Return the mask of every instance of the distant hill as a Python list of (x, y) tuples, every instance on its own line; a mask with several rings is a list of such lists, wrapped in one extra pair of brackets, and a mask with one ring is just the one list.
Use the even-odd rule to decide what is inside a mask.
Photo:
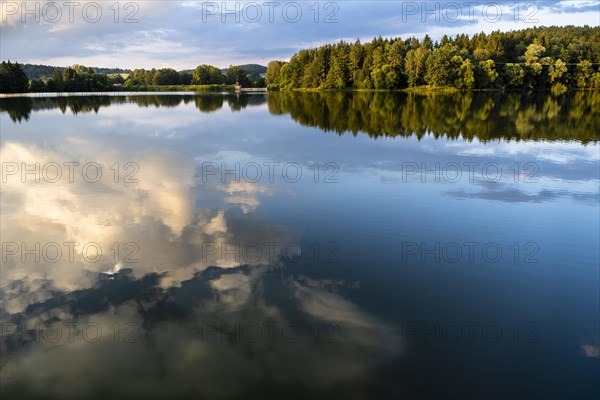
[[(25, 73), (29, 79), (46, 78), (52, 77), (55, 66), (46, 65), (28, 64), (22, 64), (22, 68)], [(98, 73), (111, 74), (116, 74), (129, 73), (132, 71), (127, 69), (113, 68), (105, 68), (93, 67), (94, 71)], [(63, 70), (64, 70), (64, 67), (57, 67)]]
[[(267, 68), (267, 67), (261, 65), (255, 64), (247, 64), (243, 65), (239, 65), (239, 67), (247, 72), (250, 79), (254, 81), (258, 80), (261, 76), (262, 73), (262, 75), (266, 74)], [(229, 68), (225, 68), (220, 71), (225, 74)]]
[[(268, 67), (257, 64), (245, 64), (243, 65), (237, 65), (242, 69), (243, 69), (249, 73), (266, 73)], [(222, 72), (226, 72), (229, 68), (224, 68), (223, 70), (222, 68)]]
[[(266, 75), (267, 67), (257, 64), (246, 64), (242, 65), (239, 65), (239, 67), (247, 72), (250, 80), (255, 81), (259, 79), (262, 74), (263, 78)], [(229, 68), (220, 68), (221, 73), (226, 74)], [(181, 72), (193, 73), (194, 69), (189, 70), (185, 70)]]

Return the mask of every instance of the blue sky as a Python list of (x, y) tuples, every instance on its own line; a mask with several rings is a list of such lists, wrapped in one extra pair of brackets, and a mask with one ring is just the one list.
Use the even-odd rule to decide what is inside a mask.
[(501, 31), (544, 25), (600, 25), (600, 0), (559, 0), (531, 2), (499, 1), (448, 1), (434, 2), (410, 1), (230, 1), (122, 1), (115, 7), (115, 1), (76, 1), (70, 4), (66, 1), (29, 1), (23, 8), (22, 1), (1, 1), (0, 58), (24, 62), (65, 66), (77, 63), (91, 66), (132, 68), (167, 67), (186, 69), (205, 63), (225, 67), (231, 64), (264, 63), (274, 59), (288, 60), (298, 50), (340, 40), (371, 40), (374, 36), (395, 37), (422, 36), (427, 33), (435, 39), (447, 34)]

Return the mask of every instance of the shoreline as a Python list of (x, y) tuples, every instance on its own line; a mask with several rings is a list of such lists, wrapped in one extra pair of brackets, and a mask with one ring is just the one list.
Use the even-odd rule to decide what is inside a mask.
[[(419, 87), (417, 88), (393, 89), (329, 89), (307, 88), (298, 88), (287, 90), (278, 90), (259, 88), (243, 88), (241, 92), (225, 90), (211, 90), (207, 89), (199, 90), (151, 90), (146, 91), (142, 89), (130, 91), (104, 91), (82, 92), (36, 92), (14, 93), (0, 93), (0, 99), (9, 98), (21, 98), (25, 97), (32, 98), (59, 97), (102, 96), (121, 96), (166, 95), (226, 94), (226, 95), (245, 93), (245, 94), (292, 93), (393, 93), (420, 94), (425, 95), (439, 93), (445, 94), (458, 93), (492, 93), (513, 92), (528, 93), (551, 92), (551, 88), (533, 89), (487, 89), (463, 90), (452, 88), (429, 88)], [(591, 92), (600, 91), (600, 89), (590, 88), (570, 88), (566, 91), (558, 95), (572, 92)]]
[[(501, 92), (548, 92), (552, 90), (552, 88), (537, 88), (525, 89), (509, 88), (487, 89), (480, 89), (464, 90), (448, 87), (435, 87), (420, 86), (420, 87), (396, 89), (359, 89), (355, 88), (343, 89), (326, 89), (312, 88), (276, 89), (270, 89), (269, 92), (322, 92), (320, 93), (330, 92), (334, 93), (341, 92), (370, 92), (393, 93), (426, 94), (433, 93), (477, 93), (488, 92), (492, 93)], [(594, 88), (568, 88), (564, 93), (582, 91), (600, 91), (600, 89)]]

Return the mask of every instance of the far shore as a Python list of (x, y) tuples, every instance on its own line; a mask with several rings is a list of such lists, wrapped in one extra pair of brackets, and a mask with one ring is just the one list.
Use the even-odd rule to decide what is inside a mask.
[[(0, 93), (0, 98), (39, 97), (63, 97), (86, 96), (126, 96), (149, 95), (181, 95), (204, 94), (239, 94), (241, 91), (235, 91), (234, 86), (224, 85), (206, 85), (208, 86), (214, 86), (210, 88), (206, 87), (193, 89), (189, 86), (170, 86), (166, 88), (153, 87), (137, 88), (133, 90), (105, 91), (83, 92), (36, 92), (14, 93)], [(304, 92), (336, 93), (341, 92), (362, 92), (401, 93), (416, 94), (447, 93), (500, 92), (529, 92), (552, 91), (548, 88), (527, 89), (508, 89), (504, 88), (496, 89), (484, 89), (464, 90), (448, 87), (437, 87), (419, 86), (419, 87), (396, 89), (330, 89), (308, 88), (296, 88), (289, 90), (276, 90), (264, 88), (242, 88), (241, 93), (257, 93), (280, 92), (285, 93)], [(570, 88), (563, 93), (569, 92), (584, 91), (596, 91), (600, 89), (588, 88)]]

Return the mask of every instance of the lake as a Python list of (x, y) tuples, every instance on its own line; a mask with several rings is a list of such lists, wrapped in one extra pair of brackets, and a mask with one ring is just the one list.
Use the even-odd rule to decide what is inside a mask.
[(257, 398), (598, 398), (600, 394), (600, 92), (572, 92), (558, 96), (547, 93), (442, 93), (423, 95), (378, 92), (336, 93), (273, 93), (263, 94), (136, 94), (115, 96), (28, 97), (0, 99), (2, 175), (1, 208), (2, 258), (0, 304), (2, 324), (1, 392), (11, 398)]

